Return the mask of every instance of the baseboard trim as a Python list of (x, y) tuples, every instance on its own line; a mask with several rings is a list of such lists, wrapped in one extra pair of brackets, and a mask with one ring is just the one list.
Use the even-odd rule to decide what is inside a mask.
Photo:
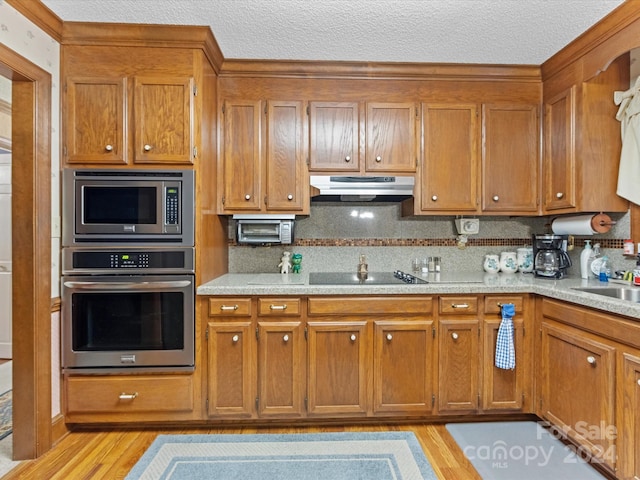
[(58, 413), (58, 415), (52, 418), (51, 439), (51, 444), (54, 445), (67, 435), (68, 435), (70, 431), (67, 426), (62, 415)]

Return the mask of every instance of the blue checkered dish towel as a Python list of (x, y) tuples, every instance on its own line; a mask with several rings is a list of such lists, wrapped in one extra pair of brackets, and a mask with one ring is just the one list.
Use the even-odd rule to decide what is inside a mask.
[(495, 357), (495, 366), (502, 369), (515, 369), (514, 329), (512, 319), (515, 312), (514, 304), (508, 303), (501, 306), (502, 320), (498, 332), (497, 337)]

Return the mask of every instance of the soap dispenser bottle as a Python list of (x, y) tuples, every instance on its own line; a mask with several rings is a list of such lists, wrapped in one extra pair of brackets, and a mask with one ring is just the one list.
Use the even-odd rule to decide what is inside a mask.
[(585, 244), (584, 248), (581, 253), (580, 258), (580, 273), (582, 279), (589, 279), (589, 260), (593, 253), (593, 250), (590, 243), (590, 240), (585, 240)]

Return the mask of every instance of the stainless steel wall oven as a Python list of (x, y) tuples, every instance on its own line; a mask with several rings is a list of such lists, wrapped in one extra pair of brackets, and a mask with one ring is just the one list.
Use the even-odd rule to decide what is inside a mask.
[(62, 309), (62, 365), (65, 372), (103, 372), (115, 369), (194, 370), (194, 318), (195, 278), (193, 272), (194, 251), (192, 247), (166, 249), (149, 247), (128, 247), (106, 248), (63, 248)]

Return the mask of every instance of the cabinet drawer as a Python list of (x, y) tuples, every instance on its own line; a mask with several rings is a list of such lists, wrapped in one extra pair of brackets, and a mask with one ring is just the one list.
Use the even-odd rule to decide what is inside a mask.
[(524, 300), (523, 296), (519, 295), (512, 296), (506, 295), (495, 296), (485, 296), (484, 313), (493, 313), (497, 314), (501, 313), (501, 305), (505, 304), (510, 303), (514, 304), (516, 314), (523, 312)]
[(408, 298), (398, 297), (354, 297), (350, 298), (338, 297), (325, 297), (321, 298), (310, 298), (308, 302), (309, 315), (319, 315), (336, 314), (340, 315), (357, 314), (417, 314), (432, 313), (432, 297), (424, 297), (418, 298), (412, 297)]
[(478, 299), (474, 296), (452, 296), (450, 297), (441, 297), (439, 300), (439, 310), (440, 314), (475, 314), (478, 310)]
[(132, 375), (127, 377), (121, 376), (68, 377), (66, 381), (67, 397), (67, 413), (137, 412), (141, 413), (154, 412), (170, 412), (191, 411), (194, 407), (192, 376), (177, 376), (142, 376)]
[(258, 314), (261, 316), (299, 316), (301, 311), (301, 300), (298, 298), (258, 298)]
[(215, 317), (216, 316), (251, 316), (251, 298), (224, 298), (209, 298), (209, 316)]

